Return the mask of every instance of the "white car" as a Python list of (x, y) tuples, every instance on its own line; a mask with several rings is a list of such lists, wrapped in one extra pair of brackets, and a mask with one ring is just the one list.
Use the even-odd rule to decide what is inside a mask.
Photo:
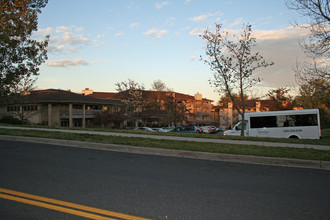
[(134, 128), (134, 130), (141, 131), (150, 131), (154, 132), (154, 130), (148, 127), (138, 127)]

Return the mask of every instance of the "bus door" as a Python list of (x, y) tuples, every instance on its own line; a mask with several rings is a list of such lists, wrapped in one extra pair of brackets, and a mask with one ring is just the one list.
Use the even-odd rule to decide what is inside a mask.
[[(242, 126), (242, 122), (240, 122), (234, 126), (233, 131), (234, 133), (235, 131), (235, 134), (239, 136), (241, 134)], [(248, 132), (247, 125), (248, 125), (247, 121), (245, 121), (244, 126), (244, 135), (247, 136), (248, 136)]]

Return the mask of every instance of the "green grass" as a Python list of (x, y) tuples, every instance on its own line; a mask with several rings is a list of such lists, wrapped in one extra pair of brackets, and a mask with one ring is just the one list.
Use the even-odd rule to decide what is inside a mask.
[(0, 129), (0, 135), (10, 135), (34, 137), (58, 139), (72, 140), (112, 144), (127, 145), (145, 147), (169, 149), (194, 151), (216, 153), (221, 153), (245, 155), (250, 155), (272, 157), (279, 157), (300, 159), (319, 160), (330, 161), (330, 150), (323, 150), (292, 148), (270, 147), (247, 145), (243, 145), (212, 143), (204, 143), (184, 141), (164, 140), (146, 138), (128, 137), (106, 136), (102, 135), (80, 134), (49, 131), (22, 130)]
[[(129, 129), (114, 129), (92, 128), (72, 128), (54, 127), (50, 127), (56, 129), (79, 130), (86, 130), (95, 131), (110, 132), (127, 133), (142, 134), (155, 135), (174, 136), (187, 137), (200, 138), (223, 139), (232, 140), (236, 140), (257, 141), (264, 142), (287, 143), (305, 144), (320, 145), (330, 145), (330, 129), (322, 129), (322, 139), (317, 140), (303, 139), (298, 139), (278, 138), (274, 138), (252, 137), (229, 136), (216, 135), (214, 134), (200, 134), (190, 133), (168, 132), (157, 132), (137, 131)], [(24, 127), (46, 128), (51, 128), (45, 126), (25, 126)], [(10, 126), (9, 124), (5, 126)]]

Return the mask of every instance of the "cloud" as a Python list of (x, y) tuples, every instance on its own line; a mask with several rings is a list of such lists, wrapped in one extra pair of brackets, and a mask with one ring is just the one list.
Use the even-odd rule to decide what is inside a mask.
[(38, 29), (37, 31), (33, 32), (33, 37), (38, 40), (43, 40), (43, 39), (46, 35), (50, 35), (54, 30), (52, 29), (54, 28), (48, 27), (44, 29)]
[(293, 69), (297, 61), (306, 59), (306, 56), (299, 46), (298, 42), (307, 36), (309, 31), (302, 29), (290, 27), (287, 28), (275, 30), (257, 30), (253, 31), (253, 35), (257, 40), (257, 44), (255, 48), (260, 54), (268, 60), (272, 60), (275, 64), (262, 70), (261, 71), (260, 75), (263, 79), (261, 86), (270, 87), (276, 88), (286, 86), (296, 86), (296, 81), (294, 75)]
[(134, 22), (130, 24), (130, 27), (133, 28), (131, 29), (136, 28), (140, 26), (140, 23), (136, 22)]
[(57, 27), (56, 28), (56, 33), (67, 32), (70, 30), (68, 27), (63, 26), (59, 26)]
[(194, 28), (190, 33), (190, 35), (200, 35), (204, 33), (205, 29), (206, 28)]
[(201, 15), (199, 16), (190, 18), (188, 19), (194, 22), (200, 22), (206, 20), (208, 17), (208, 15)]
[(82, 27), (79, 27), (75, 28), (76, 33), (77, 32), (81, 32), (84, 31), (84, 28)]
[(176, 18), (172, 16), (173, 17), (169, 17), (167, 20), (166, 18), (165, 24), (168, 25), (174, 25), (174, 22), (172, 21), (176, 20)]
[(47, 49), (48, 53), (63, 53), (63, 54), (76, 52), (80, 49), (89, 45), (90, 43), (90, 39), (82, 33), (83, 29), (84, 28), (79, 27), (71, 26), (73, 27), (61, 26), (57, 26), (59, 27), (51, 28), (49, 27), (45, 29), (40, 29), (36, 32), (32, 36), (38, 40), (43, 40), (44, 36), (49, 35), (50, 35), (50, 40)]
[[(262, 80), (258, 87), (261, 90), (273, 88), (286, 87), (284, 86), (292, 87), (297, 86), (295, 78), (295, 74), (293, 70), (297, 61), (302, 62), (306, 61), (306, 56), (300, 47), (298, 42), (308, 36), (309, 32), (306, 30), (290, 26), (282, 29), (264, 30), (253, 30), (252, 36), (256, 37), (257, 42), (253, 50), (254, 52), (258, 52), (264, 57), (266, 61), (273, 61), (274, 65), (263, 68), (257, 69), (254, 74), (262, 78)], [(239, 30), (229, 29), (223, 29), (231, 35), (234, 34), (239, 35)], [(193, 34), (199, 34), (202, 30), (196, 28), (189, 33)]]
[(74, 32), (65, 32), (61, 40), (61, 43), (67, 43), (71, 45), (88, 45), (89, 43), (89, 39), (83, 35), (81, 34), (78, 35), (73, 33)]
[(253, 36), (254, 36), (259, 40), (272, 40), (287, 39), (291, 39), (293, 38), (297, 40), (297, 39), (301, 39), (306, 37), (309, 35), (309, 31), (305, 29), (297, 28), (291, 26), (284, 29), (274, 30), (257, 30), (253, 31)]
[(124, 32), (120, 31), (116, 33), (115, 36), (118, 37), (124, 35)]
[(192, 56), (188, 59), (191, 61), (196, 61), (197, 57), (196, 56)]
[(236, 18), (238, 19), (234, 19), (236, 20), (231, 24), (228, 25), (230, 28), (241, 24), (243, 23), (243, 18)]
[(134, 2), (130, 1), (132, 2), (129, 2), (129, 5), (127, 7), (128, 9), (135, 10), (139, 9), (138, 5)]
[(161, 9), (165, 6), (167, 6), (171, 3), (168, 1), (165, 1), (161, 2), (156, 2), (155, 4), (155, 8), (157, 9)]
[(191, 0), (185, 0), (184, 4), (187, 4), (191, 2)]
[(85, 66), (89, 64), (89, 63), (81, 58), (77, 58), (73, 60), (72, 60), (65, 59), (57, 60), (46, 62), (46, 65), (52, 67), (63, 67), (76, 66), (85, 65)]
[(158, 30), (154, 28), (155, 29), (151, 29), (143, 33), (144, 34), (150, 36), (154, 36), (158, 38), (162, 38), (164, 36), (168, 34), (168, 30)]
[(196, 23), (204, 21), (211, 17), (218, 16), (220, 16), (224, 14), (220, 11), (219, 11), (212, 13), (212, 12), (205, 14), (194, 17), (189, 18), (189, 20), (190, 20)]
[(65, 46), (63, 45), (58, 45), (56, 48), (56, 49), (61, 50), (65, 48)]

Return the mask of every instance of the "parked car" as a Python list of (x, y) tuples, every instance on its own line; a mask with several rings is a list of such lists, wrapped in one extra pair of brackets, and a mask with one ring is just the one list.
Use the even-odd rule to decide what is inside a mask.
[(154, 130), (148, 127), (138, 127), (134, 128), (134, 130), (141, 131), (150, 131), (154, 132)]
[(197, 133), (197, 127), (195, 126), (181, 126), (179, 127), (174, 127), (176, 128), (172, 131), (175, 132), (190, 133)]
[(214, 126), (206, 126), (210, 128), (212, 134), (213, 133), (217, 133), (217, 128)]
[(151, 129), (157, 132), (170, 132), (162, 128), (153, 128)]
[(198, 133), (202, 133), (211, 134), (217, 133), (216, 128), (212, 126), (203, 126), (198, 128)]
[(221, 133), (225, 131), (225, 129), (220, 127), (218, 127), (217, 129), (216, 127), (217, 133), (220, 132), (221, 132)]
[(162, 132), (171, 132), (176, 128), (174, 127), (162, 127), (161, 130), (162, 128)]

